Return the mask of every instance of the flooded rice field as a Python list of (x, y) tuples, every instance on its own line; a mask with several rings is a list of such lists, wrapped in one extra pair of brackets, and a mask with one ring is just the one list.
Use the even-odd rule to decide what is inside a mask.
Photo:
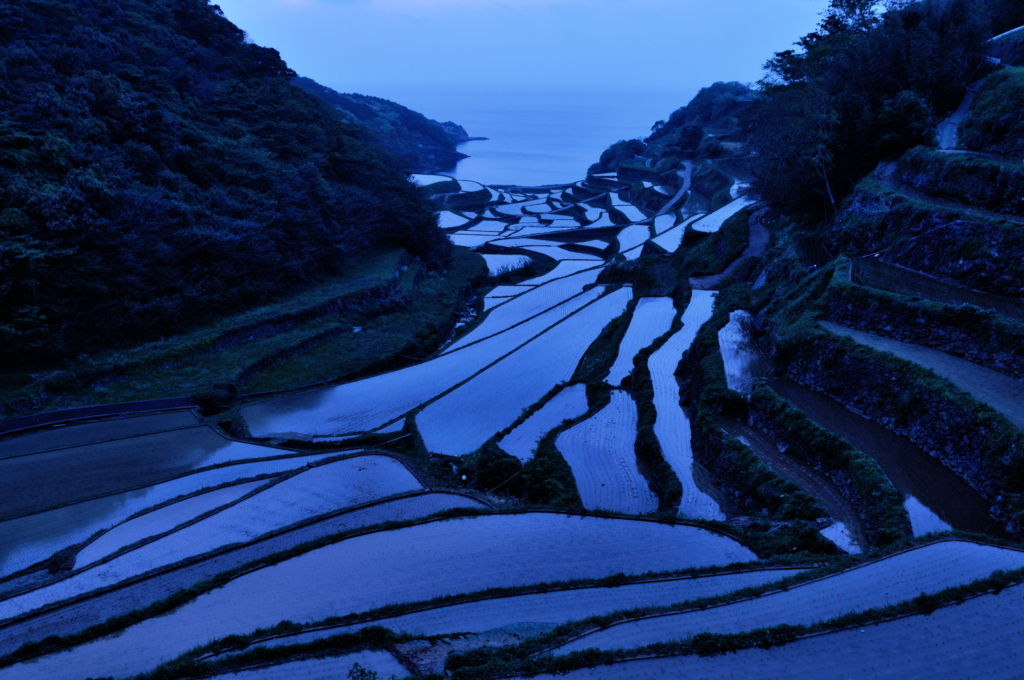
[(951, 471), (908, 440), (869, 420), (853, 413), (837, 402), (788, 380), (776, 380), (771, 383), (772, 389), (799, 408), (822, 427), (849, 441), (853, 446), (875, 460), (895, 487), (902, 493), (915, 535), (945, 530), (951, 527), (958, 530), (1003, 535), (1002, 525), (989, 516), (989, 504), (975, 491)]

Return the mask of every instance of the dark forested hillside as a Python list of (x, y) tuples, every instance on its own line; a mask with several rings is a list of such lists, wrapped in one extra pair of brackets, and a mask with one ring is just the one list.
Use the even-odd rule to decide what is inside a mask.
[(767, 74), (751, 115), (752, 144), (759, 153), (759, 173), (764, 180), (763, 196), (779, 208), (821, 216), (834, 214), (840, 201), (881, 159), (897, 156), (917, 144), (933, 144), (935, 124), (959, 105), (967, 86), (986, 73), (985, 39), (1024, 23), (1024, 4), (1016, 0), (936, 0), (889, 3), (889, 10), (880, 14), (875, 0), (832, 0), (819, 29), (801, 39), (795, 49), (777, 53), (766, 65)]
[(263, 302), (349, 264), (369, 248), (398, 244), (435, 265), (448, 260), (450, 247), (425, 205), (403, 174), (361, 128), (345, 124), (317, 99), (290, 84), (294, 76), (275, 51), (245, 42), (242, 32), (205, 0), (0, 0), (0, 344), (5, 365), (23, 366), (169, 334), (252, 303)]
[(457, 143), (470, 139), (463, 128), (453, 123), (440, 123), (399, 104), (381, 98), (355, 94), (341, 94), (308, 78), (298, 77), (293, 81), (295, 85), (319, 98), (338, 113), (344, 121), (366, 127), (382, 145), (402, 163), (403, 167), (411, 172), (431, 172), (449, 170), (461, 159), (467, 157), (456, 150)]
[(754, 99), (755, 94), (749, 87), (737, 82), (718, 82), (708, 87), (702, 88), (696, 96), (685, 106), (674, 111), (667, 121), (660, 121), (654, 125), (649, 141), (654, 141), (688, 126), (696, 126), (710, 128), (728, 129), (738, 125), (738, 118)]

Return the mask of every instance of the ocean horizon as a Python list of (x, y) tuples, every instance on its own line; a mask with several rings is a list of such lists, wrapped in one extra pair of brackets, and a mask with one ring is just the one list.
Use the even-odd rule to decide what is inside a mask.
[(455, 169), (442, 174), (489, 184), (530, 186), (572, 183), (584, 179), (590, 165), (598, 161), (602, 152), (617, 140), (647, 137), (655, 121), (664, 120), (693, 96), (694, 92), (609, 90), (519, 90), (505, 91), (480, 89), (443, 91), (409, 88), (376, 95), (385, 97), (438, 121), (452, 121), (464, 127), (471, 137), (486, 137), (487, 141), (470, 141), (459, 146), (459, 150), (470, 157), (459, 162)]

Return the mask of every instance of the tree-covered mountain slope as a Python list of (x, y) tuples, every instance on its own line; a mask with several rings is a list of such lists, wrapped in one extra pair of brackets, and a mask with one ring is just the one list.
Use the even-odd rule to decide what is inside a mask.
[(357, 94), (339, 93), (308, 78), (298, 77), (293, 82), (296, 86), (316, 96), (336, 111), (346, 122), (365, 127), (378, 139), (384, 148), (399, 159), (403, 168), (413, 172), (425, 173), (449, 170), (460, 160), (467, 157), (456, 149), (457, 144), (470, 139), (468, 133), (454, 122), (439, 123), (401, 105), (381, 98)]
[(295, 75), (274, 50), (253, 45), (208, 0), (0, 0), (0, 341), (5, 365), (22, 367), (179, 332), (218, 315), (272, 299), (349, 265), (370, 249), (400, 245), (429, 263), (447, 262), (451, 248), (416, 189), (363, 128), (344, 123), (320, 101), (290, 84)]

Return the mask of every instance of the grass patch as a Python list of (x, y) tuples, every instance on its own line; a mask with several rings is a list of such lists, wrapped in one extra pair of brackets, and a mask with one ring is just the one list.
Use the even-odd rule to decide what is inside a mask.
[[(783, 521), (810, 521), (829, 515), (810, 495), (776, 473), (747, 446), (738, 440), (724, 433), (718, 425), (719, 416), (746, 419), (748, 414), (747, 401), (742, 395), (728, 388), (718, 341), (718, 332), (728, 323), (731, 312), (741, 309), (750, 309), (754, 307), (753, 292), (746, 284), (734, 283), (720, 290), (712, 319), (704, 325), (677, 370), (684, 377), (688, 401), (696, 406), (696, 417), (693, 424), (693, 441), (695, 458), (710, 472), (718, 487), (733, 493), (737, 492), (752, 505), (748, 510), (766, 509), (772, 519)], [(834, 549), (809, 525), (799, 524), (796, 529), (796, 538), (801, 549), (827, 554)]]
[(286, 389), (325, 381), (348, 380), (393, 369), (430, 355), (448, 338), (471, 289), (482, 282), (486, 272), (485, 264), (479, 256), (465, 249), (455, 249), (452, 265), (443, 276), (424, 275), (419, 268), (405, 283), (408, 294), (408, 305), (372, 319), (357, 333), (349, 327), (328, 341), (301, 351), (290, 353), (258, 372), (244, 384), (247, 392), (257, 392)]
[(826, 233), (825, 246), (832, 252), (865, 255), (880, 253), (889, 261), (932, 275), (950, 279), (975, 289), (1010, 297), (1024, 296), (1024, 227), (995, 217), (973, 214), (901, 195), (871, 179), (861, 182), (844, 211)]
[[(83, 359), (65, 370), (28, 384), (29, 377), (7, 375), (0, 390), (0, 411), (25, 413), (161, 397), (208, 393), (216, 385), (240, 385), (247, 391), (290, 389), (313, 383), (350, 378), (400, 365), (408, 357), (423, 357), (433, 351), (454, 325), (459, 303), (486, 272), (482, 259), (467, 251), (457, 250), (452, 264), (443, 275), (427, 272), (421, 263), (394, 249), (370, 258), (343, 278), (327, 281), (287, 300), (231, 317), (198, 331), (121, 352)], [(351, 332), (360, 326), (367, 335)]]
[(726, 205), (731, 202), (731, 189), (734, 182), (732, 178), (721, 170), (713, 163), (705, 161), (695, 164), (692, 174), (690, 196), (687, 201), (686, 207), (697, 207), (704, 212), (712, 212)]
[(1020, 158), (1024, 153), (1024, 119), (1018, 113), (1024, 109), (1024, 68), (1005, 68), (990, 75), (975, 99), (970, 113), (960, 125), (959, 137), (964, 148)]
[(973, 207), (980, 207), (997, 212), (1018, 215), (1024, 214), (1024, 166), (1010, 163), (1002, 163), (972, 156), (946, 153), (923, 147), (916, 147), (905, 154), (899, 159), (897, 177), (904, 184), (933, 195), (952, 199)]
[(721, 273), (743, 253), (749, 243), (749, 221), (751, 216), (758, 208), (750, 207), (740, 211), (726, 221), (717, 233), (704, 235), (686, 228), (695, 237), (693, 246), (679, 249), (675, 256), (680, 276), (705, 276)]
[(910, 521), (903, 503), (902, 496), (892, 485), (874, 460), (851, 446), (848, 442), (815, 424), (808, 416), (777, 395), (761, 381), (756, 382), (750, 404), (751, 413), (759, 428), (774, 439), (789, 444), (788, 454), (802, 460), (809, 466), (820, 469), (833, 480), (850, 502), (863, 514), (865, 527), (872, 545), (885, 546), (901, 540), (911, 533)]

